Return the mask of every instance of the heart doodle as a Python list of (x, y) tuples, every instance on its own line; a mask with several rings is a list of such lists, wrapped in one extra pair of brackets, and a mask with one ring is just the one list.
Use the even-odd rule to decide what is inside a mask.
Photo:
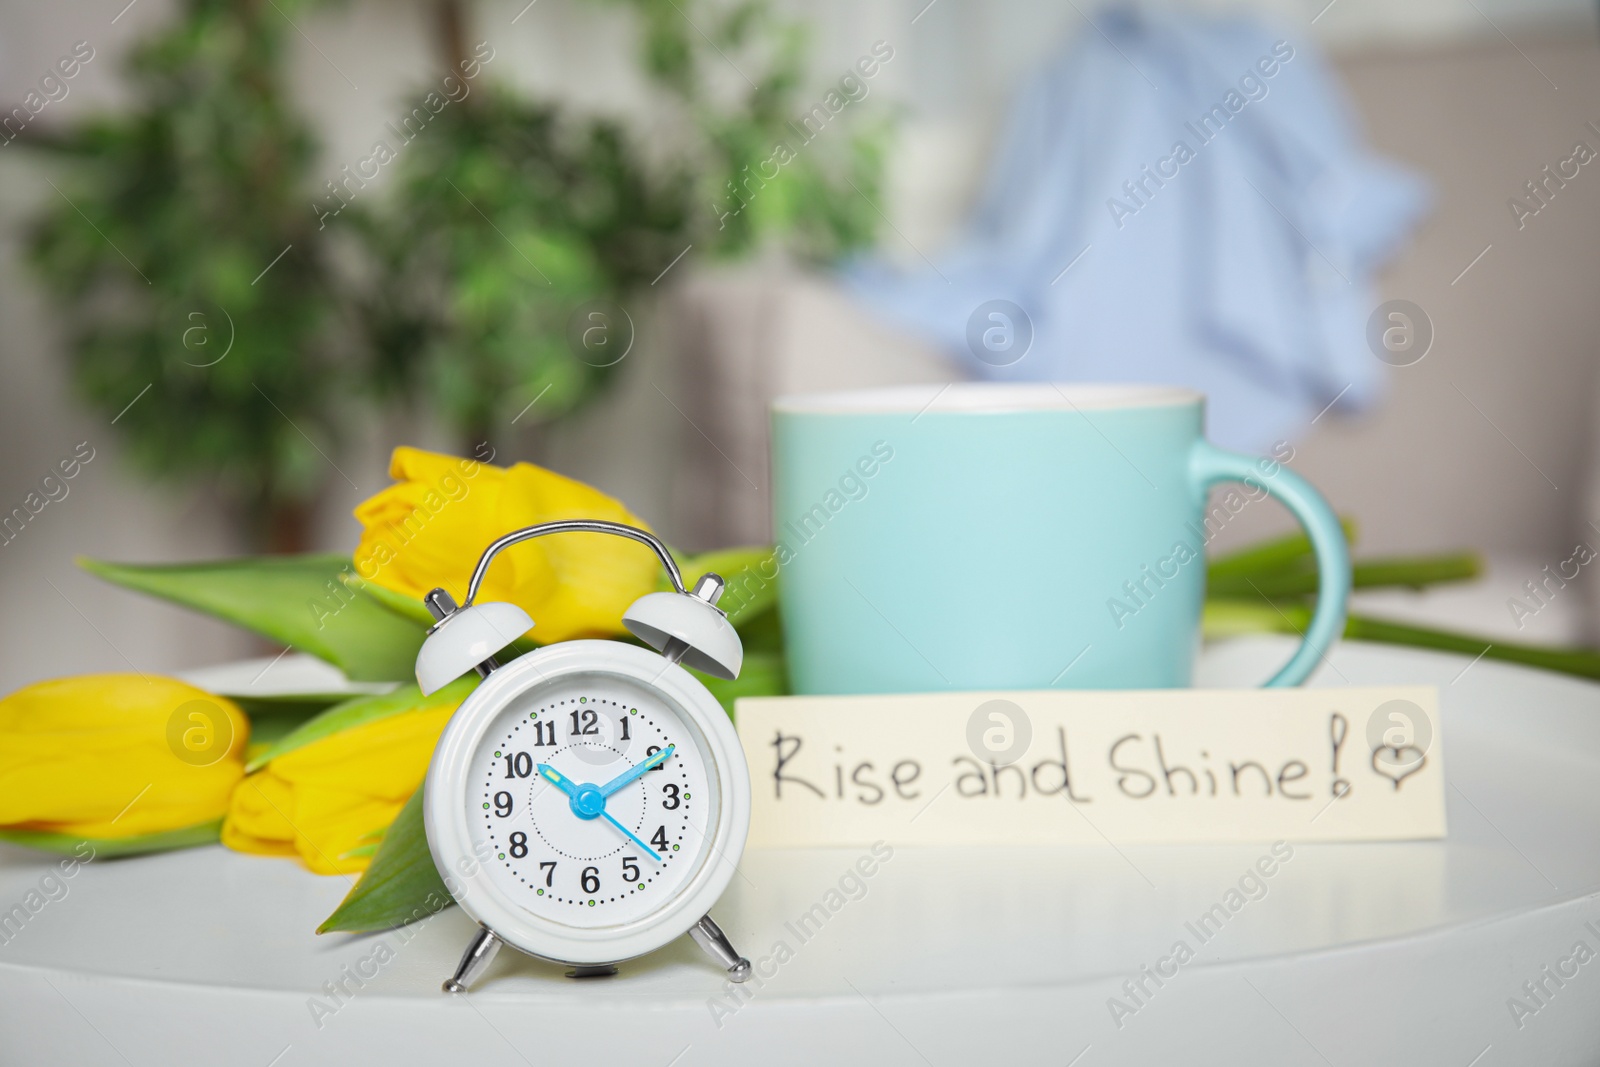
[[(1402, 746), (1378, 746), (1372, 750), (1371, 761), (1372, 769), (1380, 775), (1392, 781), (1395, 791), (1399, 790), (1403, 780), (1421, 770), (1426, 762), (1426, 755), (1422, 749), (1414, 745)], [(1379, 760), (1380, 754), (1385, 754), (1386, 758)]]

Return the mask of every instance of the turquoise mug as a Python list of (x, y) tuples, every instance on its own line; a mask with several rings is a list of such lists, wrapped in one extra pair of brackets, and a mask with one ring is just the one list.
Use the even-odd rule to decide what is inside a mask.
[[(1316, 611), (1296, 653), (1267, 686), (1302, 684), (1342, 630), (1351, 573), (1341, 524), (1320, 494), (1280, 462), (1224, 451), (1203, 440), (1203, 396), (1187, 389), (1161, 386), (964, 383), (784, 397), (773, 405), (773, 492), (783, 623), (792, 688), (802, 694), (917, 692), (944, 690), (1179, 687), (1189, 685), (1198, 646), (1205, 577), (1205, 545), (1243, 506), (1270, 496), (1288, 507), (1310, 536), (1320, 577)], [(1209, 489), (1230, 480), (1240, 505), (1206, 510)]]

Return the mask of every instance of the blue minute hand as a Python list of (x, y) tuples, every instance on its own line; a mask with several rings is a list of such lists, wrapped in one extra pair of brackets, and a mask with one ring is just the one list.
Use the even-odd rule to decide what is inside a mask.
[(607, 797), (639, 778), (644, 774), (660, 765), (674, 753), (675, 745), (669, 746), (605, 784), (599, 787), (602, 796)]
[(540, 776), (560, 789), (570, 797), (575, 797), (578, 787), (558, 771), (546, 764), (538, 764), (537, 769)]
[(652, 848), (630, 831), (608, 812), (602, 809), (600, 815), (621, 831), (636, 844), (651, 858), (661, 864), (661, 859)]

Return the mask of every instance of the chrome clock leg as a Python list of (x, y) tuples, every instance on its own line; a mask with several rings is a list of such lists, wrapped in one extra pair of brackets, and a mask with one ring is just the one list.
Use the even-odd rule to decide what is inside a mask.
[(443, 983), (443, 990), (448, 993), (464, 993), (473, 982), (484, 973), (503, 943), (487, 928), (481, 928), (464, 953), (454, 975)]
[(694, 941), (705, 951), (725, 967), (731, 980), (738, 983), (746, 981), (750, 976), (752, 968), (749, 960), (739, 955), (721, 929), (708, 913), (689, 932)]

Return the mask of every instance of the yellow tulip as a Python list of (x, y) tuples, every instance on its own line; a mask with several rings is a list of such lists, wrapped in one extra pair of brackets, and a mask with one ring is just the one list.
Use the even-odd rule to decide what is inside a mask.
[(245, 778), (234, 791), (222, 832), (222, 843), (240, 852), (274, 855), (297, 855), (305, 866), (320, 874), (349, 874), (364, 870), (370, 861), (370, 846), (392, 822), (408, 798), (421, 784), (440, 734), (460, 700), (393, 715), (352, 727), (273, 758), (264, 768)]
[[(439, 585), (462, 597), (480, 554), (491, 542), (513, 529), (559, 519), (603, 519), (648, 528), (619, 501), (587, 485), (531, 464), (519, 463), (507, 469), (402, 446), (393, 452), (389, 474), (399, 482), (362, 503), (354, 512), (364, 531), (353, 561), (359, 577), (417, 599)], [(638, 543), (604, 534), (570, 533), (536, 539), (504, 551), (488, 571), (479, 599), (515, 602), (536, 620), (533, 636), (543, 644), (583, 636), (607, 636), (622, 633), (621, 616), (634, 599), (656, 588), (659, 566), (652, 551)]]
[(0, 828), (59, 833), (89, 839), (117, 839), (196, 826), (217, 820), (226, 811), (230, 793), (243, 775), (243, 755), (249, 735), (249, 721), (234, 703), (170, 677), (102, 673), (36, 683), (0, 699)]

